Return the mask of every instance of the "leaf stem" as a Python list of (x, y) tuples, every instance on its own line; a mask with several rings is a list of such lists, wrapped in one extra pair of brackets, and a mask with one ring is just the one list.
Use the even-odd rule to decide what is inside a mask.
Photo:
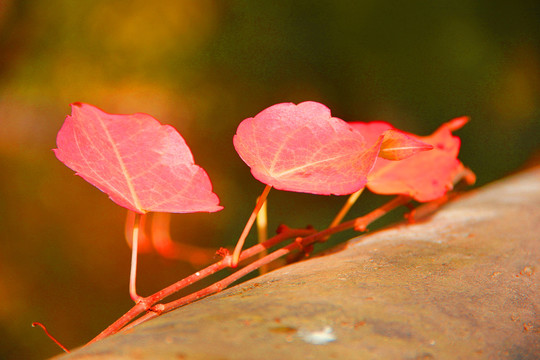
[(33, 322), (32, 325), (32, 327), (40, 326), (42, 329), (48, 337), (58, 345), (64, 352), (69, 353), (71, 352), (63, 345), (53, 336), (50, 333), (45, 326), (41, 323), (37, 322)]
[[(340, 210), (336, 216), (331, 223), (329, 227), (330, 228), (337, 226), (343, 219), (362, 193), (365, 188), (366, 187), (364, 187), (349, 196), (346, 202)], [(326, 238), (321, 239), (321, 243), (327, 241), (330, 237), (331, 236), (327, 236)]]
[[(227, 255), (220, 261), (167, 287), (149, 297), (143, 298), (126, 313), (93, 339), (87, 345), (102, 339), (123, 329), (128, 329), (149, 319), (201, 298), (220, 291), (242, 277), (260, 267), (271, 262), (297, 248), (301, 249), (317, 241), (323, 241), (332, 234), (352, 228), (359, 231), (364, 231), (368, 225), (392, 210), (411, 201), (410, 196), (400, 195), (387, 203), (365, 215), (341, 224), (336, 224), (341, 220), (360, 193), (351, 195), (344, 207), (336, 217), (329, 228), (317, 233), (312, 229), (291, 229), (283, 225), (277, 235), (260, 244), (255, 245), (241, 252), (239, 262), (247, 259), (290, 238), (296, 238), (295, 242), (275, 251), (261, 259), (257, 260), (226, 278), (206, 288), (167, 304), (155, 304), (183, 288), (193, 283), (230, 266), (231, 262), (231, 255)], [(454, 183), (463, 178), (470, 184), (474, 182), (474, 174), (467, 168), (462, 173), (457, 175)], [(140, 314), (152, 308), (153, 311), (136, 319)], [(266, 196), (270, 187), (266, 188)], [(444, 197), (443, 202), (448, 199)]]
[(146, 321), (202, 298), (221, 291), (236, 281), (262, 266), (290, 253), (293, 250), (300, 249), (327, 238), (331, 235), (349, 229), (354, 228), (364, 232), (368, 225), (399, 206), (407, 204), (411, 199), (410, 197), (401, 195), (396, 197), (382, 206), (363, 216), (337, 225), (316, 233), (303, 237), (297, 237), (295, 241), (290, 244), (271, 253), (266, 256), (251, 263), (227, 277), (203, 289), (174, 301), (165, 304), (161, 304), (152, 311), (146, 314), (130, 324), (126, 328), (126, 330)]
[(244, 244), (245, 240), (255, 221), (258, 213), (265, 201), (272, 186), (266, 185), (260, 197), (259, 197), (256, 205), (242, 232), (233, 252), (231, 266), (233, 268), (237, 267), (239, 260), (240, 253)]
[(343, 219), (362, 193), (364, 189), (365, 188), (361, 188), (361, 189), (350, 195), (346, 202), (339, 212), (333, 220), (329, 227), (333, 227), (339, 224)]
[(139, 232), (141, 221), (142, 215), (139, 213), (135, 213), (134, 224), (132, 234), (132, 244), (131, 267), (130, 275), (129, 290), (130, 296), (135, 303), (137, 303), (141, 300), (141, 296), (138, 295), (136, 289), (136, 282), (137, 264), (138, 246)]
[[(153, 305), (167, 297), (192, 284), (229, 266), (231, 261), (231, 256), (227, 255), (225, 258), (163, 289), (150, 296), (143, 298), (125, 314), (104, 330), (88, 343), (89, 344), (97, 341), (116, 333), (127, 324), (134, 320), (137, 316), (146, 311)], [(288, 239), (312, 234), (316, 231), (312, 229), (292, 229), (282, 225), (280, 232), (275, 236), (269, 239), (265, 243), (255, 245), (243, 251), (240, 256), (239, 260), (242, 261), (251, 257)]]
[[(268, 238), (268, 233), (267, 210), (267, 201), (266, 199), (256, 217), (257, 223), (258, 243), (264, 243)], [(259, 272), (260, 275), (267, 273), (269, 270), (268, 265), (264, 265), (260, 267)], [(268, 253), (266, 249), (259, 253), (259, 258), (265, 257)]]
[(231, 260), (230, 254), (220, 261), (177, 282), (148, 297), (142, 299), (131, 309), (87, 344), (95, 342), (116, 333), (124, 328), (130, 328), (147, 320), (199, 299), (220, 291), (232, 283), (263, 265), (271, 262), (280, 257), (285, 255), (298, 248), (300, 249), (328, 237), (333, 234), (352, 228), (363, 231), (371, 223), (390, 211), (411, 201), (410, 197), (401, 195), (382, 206), (363, 216), (337, 225), (316, 233), (311, 229), (291, 229), (285, 226), (280, 233), (261, 244), (255, 245), (243, 251), (239, 258), (240, 262), (247, 259), (290, 238), (297, 238), (295, 242), (275, 251), (237, 271), (228, 277), (210, 286), (172, 302), (154, 307), (154, 311), (150, 312), (134, 321), (140, 314), (150, 309), (153, 305), (183, 288), (223, 269), (229, 267)]
[(406, 204), (410, 202), (412, 198), (406, 195), (399, 195), (394, 198), (380, 207), (363, 216), (347, 222), (335, 227), (338, 227), (345, 224), (350, 224), (351, 222), (354, 224), (353, 226), (356, 231), (360, 231), (362, 232), (366, 230), (368, 225), (386, 214), (392, 210), (398, 207)]

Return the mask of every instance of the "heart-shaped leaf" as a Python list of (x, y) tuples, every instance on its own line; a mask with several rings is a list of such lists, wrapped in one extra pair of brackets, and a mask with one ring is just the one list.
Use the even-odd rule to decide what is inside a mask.
[(344, 195), (352, 193), (364, 187), (367, 181), (367, 175), (372, 168), (383, 140), (367, 143), (360, 132), (353, 129), (343, 120), (331, 116), (330, 110), (325, 106), (316, 102), (304, 102), (297, 105), (290, 103), (283, 103), (271, 106), (253, 117), (243, 121), (239, 126), (233, 140), (235, 149), (246, 164), (250, 166), (252, 175), (261, 182), (281, 190), (327, 195), (331, 194)]
[(90, 183), (106, 193), (117, 204), (139, 213), (144, 213), (149, 211), (182, 213), (197, 212), (213, 212), (221, 210), (218, 197), (212, 191), (212, 185), (206, 172), (195, 164), (190, 150), (181, 136), (172, 126), (161, 124), (150, 115), (139, 113), (128, 115), (109, 114), (91, 105), (75, 102), (72, 106), (72, 115), (67, 117), (57, 136), (57, 147), (54, 151), (58, 159)]
[[(431, 135), (426, 137), (420, 137), (410, 134), (409, 136), (433, 146), (433, 150), (417, 154), (407, 159), (396, 162), (378, 158), (372, 171), (369, 175), (367, 187), (373, 192), (380, 194), (401, 194), (408, 195), (421, 202), (431, 201), (440, 197), (453, 188), (453, 179), (463, 166), (457, 158), (460, 145), (460, 139), (452, 135), (452, 131), (459, 129), (468, 121), (468, 117), (461, 117), (444, 124), (435, 132)], [(390, 124), (382, 122), (373, 122), (369, 123), (349, 123), (353, 127), (361, 131), (368, 141), (376, 139), (383, 132), (393, 128)]]

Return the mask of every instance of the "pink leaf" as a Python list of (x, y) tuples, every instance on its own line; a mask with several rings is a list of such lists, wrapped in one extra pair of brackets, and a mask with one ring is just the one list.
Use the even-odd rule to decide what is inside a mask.
[(245, 163), (249, 165), (253, 176), (260, 181), (281, 190), (327, 195), (331, 194), (344, 195), (352, 193), (364, 187), (367, 180), (367, 175), (372, 168), (378, 153), (382, 140), (370, 143), (366, 142), (362, 135), (342, 120), (331, 116), (330, 110), (325, 106), (316, 102), (304, 102), (297, 105), (290, 103), (283, 103), (271, 106), (254, 117), (244, 120), (239, 126), (233, 140), (236, 150)]
[[(381, 158), (377, 159), (375, 166), (369, 175), (367, 187), (372, 191), (379, 194), (401, 194), (408, 195), (421, 202), (431, 201), (442, 196), (453, 187), (452, 182), (455, 176), (463, 167), (457, 157), (460, 145), (460, 139), (452, 135), (451, 131), (457, 130), (468, 121), (468, 117), (461, 117), (444, 124), (432, 135), (425, 137), (420, 137), (409, 134), (409, 136), (433, 146), (433, 150), (420, 153), (412, 157), (398, 162), (386, 160)], [(350, 123), (352, 127), (360, 130), (367, 139), (374, 139), (382, 132), (392, 128), (390, 124), (379, 122), (371, 123)]]
[(57, 136), (57, 147), (54, 151), (58, 159), (90, 183), (106, 193), (117, 204), (139, 213), (144, 213), (149, 211), (185, 213), (194, 212), (213, 212), (221, 210), (218, 197), (212, 191), (212, 185), (205, 171), (195, 164), (190, 150), (181, 136), (172, 126), (162, 125), (150, 115), (139, 113), (128, 115), (119, 115), (109, 114), (91, 105), (75, 102), (72, 106), (72, 115), (67, 117)]

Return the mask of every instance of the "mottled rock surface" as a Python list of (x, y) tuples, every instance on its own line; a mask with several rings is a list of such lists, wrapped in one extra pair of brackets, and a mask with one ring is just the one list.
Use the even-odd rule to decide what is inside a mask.
[(540, 252), (540, 167), (489, 185), (468, 194), (449, 204), (425, 221), (412, 225), (401, 225), (351, 240), (346, 249), (285, 267), (165, 315), (128, 331), (75, 351), (61, 359), (420, 359), (540, 359), (539, 285), (538, 280)]

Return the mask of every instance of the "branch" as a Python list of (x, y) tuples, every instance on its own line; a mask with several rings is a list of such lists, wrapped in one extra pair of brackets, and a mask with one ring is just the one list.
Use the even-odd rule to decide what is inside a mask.
[(164, 304), (160, 304), (154, 307), (146, 314), (124, 328), (128, 329), (170, 311), (215, 293), (219, 292), (227, 287), (231, 284), (255, 270), (297, 249), (301, 250), (307, 246), (319, 241), (323, 241), (333, 234), (352, 228), (356, 230), (365, 231), (368, 225), (392, 210), (411, 201), (411, 198), (407, 196), (397, 196), (397, 197), (366, 215), (346, 222), (305, 237), (297, 237), (295, 241), (288, 245), (273, 252), (262, 258), (251, 263), (227, 277), (203, 289), (174, 301)]
[[(230, 267), (231, 261), (231, 256), (227, 255), (221, 260), (147, 297), (140, 298), (138, 303), (127, 312), (88, 343), (89, 344), (97, 341), (116, 333), (142, 313), (150, 309), (153, 305), (167, 297), (188, 286), (223, 269)], [(278, 229), (279, 234), (269, 239), (263, 243), (255, 245), (243, 251), (240, 255), (239, 261), (242, 261), (251, 257), (288, 239), (308, 235), (313, 233), (314, 229), (293, 229), (283, 226)]]

